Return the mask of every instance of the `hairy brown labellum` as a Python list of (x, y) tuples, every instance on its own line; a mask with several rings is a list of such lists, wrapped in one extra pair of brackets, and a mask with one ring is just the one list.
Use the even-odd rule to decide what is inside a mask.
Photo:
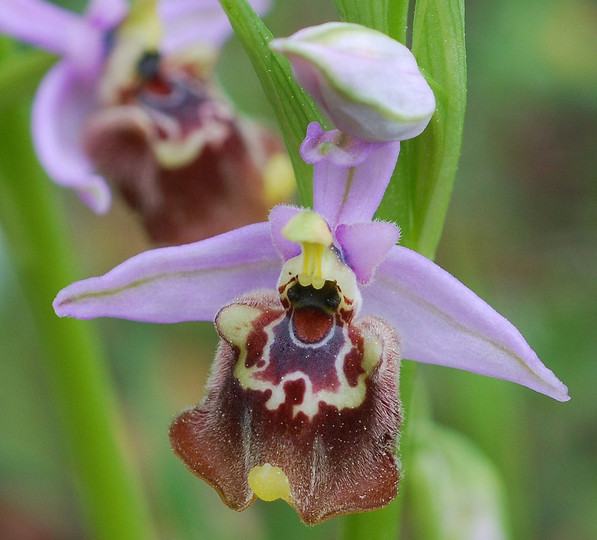
[(281, 144), (273, 134), (261, 127), (235, 117), (230, 107), (217, 95), (209, 84), (181, 67), (162, 66), (156, 61), (155, 73), (144, 67), (144, 77), (134, 85), (119, 92), (119, 102), (105, 107), (87, 120), (83, 136), (84, 148), (95, 167), (123, 196), (129, 206), (139, 213), (145, 228), (153, 241), (162, 244), (182, 244), (212, 236), (266, 218), (268, 209), (263, 183), (263, 170), (269, 157), (281, 150)]
[[(315, 524), (340, 514), (376, 509), (387, 505), (397, 494), (399, 468), (396, 453), (401, 417), (398, 387), (399, 345), (395, 331), (381, 320), (371, 317), (352, 319), (341, 314), (329, 288), (335, 286), (328, 281), (324, 287), (316, 290), (293, 283), (290, 307), (285, 311), (278, 295), (272, 292), (262, 292), (243, 297), (220, 311), (215, 322), (222, 338), (204, 402), (182, 413), (172, 424), (170, 434), (173, 449), (190, 470), (213, 486), (227, 505), (236, 510), (246, 509), (258, 496), (267, 500), (282, 497), (294, 507), (305, 524)], [(315, 312), (322, 327), (307, 322)]]

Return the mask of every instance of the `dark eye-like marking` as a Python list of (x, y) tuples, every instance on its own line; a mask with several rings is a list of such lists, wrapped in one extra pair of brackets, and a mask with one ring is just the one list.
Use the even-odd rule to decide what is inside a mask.
[(161, 57), (160, 53), (156, 51), (146, 51), (139, 60), (136, 67), (138, 74), (145, 80), (151, 79), (157, 76), (159, 72)]
[(331, 313), (336, 311), (340, 304), (340, 298), (336, 283), (331, 281), (326, 281), (324, 285), (321, 289), (317, 289), (310, 285), (304, 286), (297, 282), (289, 288), (287, 295), (289, 300), (295, 309), (311, 308), (318, 309), (326, 313)]

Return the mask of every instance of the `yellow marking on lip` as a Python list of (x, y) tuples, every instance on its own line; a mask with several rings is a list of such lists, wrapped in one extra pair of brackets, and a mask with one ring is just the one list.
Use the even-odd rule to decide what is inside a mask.
[(254, 322), (263, 312), (258, 308), (242, 304), (232, 304), (221, 309), (216, 318), (216, 323), (219, 330), (223, 337), (232, 344), (245, 352), (249, 334), (254, 328)]

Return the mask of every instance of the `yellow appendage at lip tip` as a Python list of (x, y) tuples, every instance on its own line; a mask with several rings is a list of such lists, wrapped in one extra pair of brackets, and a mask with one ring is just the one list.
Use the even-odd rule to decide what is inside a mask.
[(267, 463), (262, 466), (256, 466), (251, 469), (248, 476), (248, 484), (258, 498), (270, 502), (281, 498), (287, 502), (290, 500), (290, 490), (287, 476), (281, 468)]

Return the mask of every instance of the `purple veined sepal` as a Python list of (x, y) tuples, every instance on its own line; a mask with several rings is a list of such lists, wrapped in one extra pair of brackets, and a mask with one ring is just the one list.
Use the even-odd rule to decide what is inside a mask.
[(395, 246), (389, 252), (386, 258), (377, 268), (374, 281), (362, 288), (364, 312), (381, 317), (397, 328), (401, 339), (403, 357), (415, 361), (451, 367), (520, 384), (560, 401), (569, 401), (568, 388), (540, 360), (514, 325), (453, 276), (425, 257), (404, 247)]
[(396, 452), (401, 421), (401, 410), (398, 394), (399, 344), (394, 330), (382, 321), (372, 317), (353, 320), (345, 309), (330, 308), (331, 285), (321, 288), (317, 299), (294, 279), (282, 297), (272, 291), (261, 291), (240, 298), (220, 311), (216, 323), (221, 340), (204, 402), (183, 412), (171, 425), (170, 436), (174, 451), (191, 471), (214, 487), (227, 505), (236, 510), (245, 510), (257, 497), (267, 500), (284, 499), (295, 508), (304, 523), (315, 524), (337, 515), (375, 509), (387, 505), (396, 496), (400, 474)]
[(270, 287), (278, 278), (282, 262), (280, 255), (271, 242), (269, 222), (250, 225), (192, 244), (153, 249), (134, 256), (102, 276), (73, 283), (59, 292), (53, 304), (56, 315), (87, 319), (102, 317), (112, 317), (156, 323), (172, 323), (186, 321), (213, 321), (216, 314), (221, 307), (246, 291)]
[(57, 54), (68, 54), (69, 50), (68, 43), (68, 38), (65, 34), (65, 30), (87, 25), (82, 17), (51, 3), (40, 0), (3, 0), (0, 12), (0, 32)]

